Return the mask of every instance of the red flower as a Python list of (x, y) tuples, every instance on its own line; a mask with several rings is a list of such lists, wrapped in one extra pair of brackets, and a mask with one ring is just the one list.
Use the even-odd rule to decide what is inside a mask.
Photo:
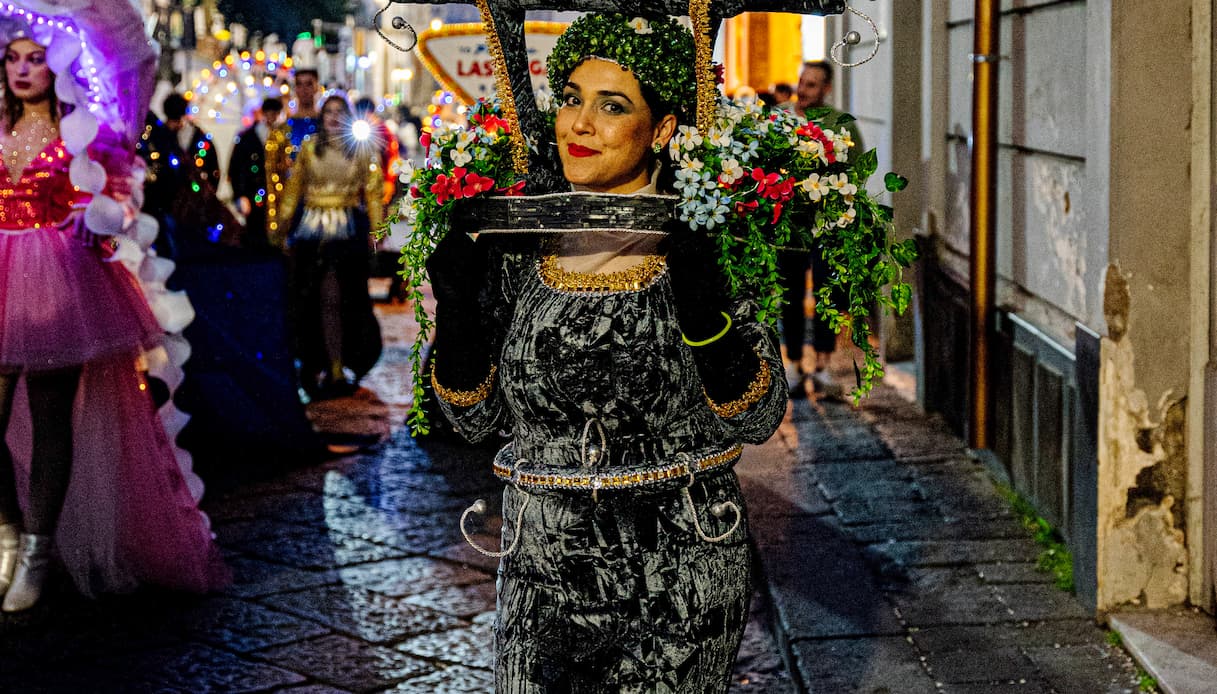
[(510, 126), (508, 121), (493, 114), (484, 114), (480, 113), (473, 117), (474, 122), (479, 124), (482, 128), (488, 132), (496, 132), (501, 130), (504, 133), (511, 133)]
[(460, 189), (459, 182), (454, 177), (450, 177), (444, 174), (440, 174), (435, 181), (429, 188), (431, 193), (435, 194), (437, 203), (441, 205), (445, 203), (450, 197), (459, 197)]
[(826, 139), (822, 130), (818, 125), (812, 122), (806, 123), (796, 130), (796, 134), (805, 137), (810, 137), (823, 143)]
[(424, 131), (420, 137), (419, 142), (421, 146), (424, 150), (428, 150), (431, 142), (431, 131)]
[(793, 195), (794, 182), (790, 179), (786, 179), (777, 184), (768, 186), (764, 196), (774, 200), (783, 201), (790, 199)]
[(782, 203), (783, 202), (779, 201), (774, 204), (773, 214), (771, 224), (776, 225), (780, 217), (783, 207)]
[(492, 178), (480, 176), (476, 173), (470, 172), (465, 178), (465, 184), (462, 191), (464, 197), (471, 197), (486, 191), (493, 190), (495, 186), (495, 182)]
[(835, 163), (835, 159), (832, 140), (828, 138), (820, 127), (816, 123), (808, 122), (796, 130), (796, 134), (802, 136), (807, 137), (818, 142), (823, 146), (825, 153), (825, 157), (828, 163)]
[(771, 197), (765, 193), (769, 187), (777, 183), (782, 177), (776, 173), (766, 174), (761, 168), (757, 167), (752, 169), (751, 174), (752, 179), (757, 181), (757, 193), (762, 196)]
[(736, 202), (735, 209), (736, 214), (740, 216), (746, 216), (752, 212), (758, 207), (758, 202), (749, 200), (751, 201), (740, 201)]
[(527, 181), (521, 180), (509, 187), (504, 188), (500, 188), (495, 192), (500, 192), (507, 196), (519, 196), (524, 195), (522, 191)]

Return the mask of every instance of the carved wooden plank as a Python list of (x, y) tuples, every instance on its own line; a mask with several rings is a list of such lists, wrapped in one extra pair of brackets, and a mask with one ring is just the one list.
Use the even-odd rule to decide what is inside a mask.
[[(494, 9), (506, 12), (544, 10), (602, 12), (607, 11), (631, 14), (665, 14), (679, 16), (688, 14), (688, 0), (492, 0), (491, 4)], [(721, 18), (734, 16), (744, 12), (783, 12), (820, 15), (837, 14), (844, 12), (845, 0), (711, 0), (710, 9), (712, 15)], [(391, 0), (392, 3), (411, 4), (448, 4), (454, 0)]]

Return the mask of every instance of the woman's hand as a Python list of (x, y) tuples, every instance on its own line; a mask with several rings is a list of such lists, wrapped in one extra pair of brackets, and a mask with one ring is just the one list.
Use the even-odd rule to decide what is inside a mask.
[(486, 279), (487, 261), (485, 249), (463, 232), (451, 231), (437, 244), (426, 264), (436, 305), (434, 363), (434, 376), (439, 383), (458, 391), (472, 391), (484, 382), (491, 367), (494, 349), (487, 341), (487, 330), (479, 298)]
[(718, 265), (718, 254), (711, 239), (703, 233), (679, 230), (669, 235), (667, 262), (679, 327), (684, 341), (690, 347), (707, 398), (713, 403), (731, 403), (744, 395), (757, 377), (758, 367), (765, 368), (756, 351), (729, 317), (732, 311), (727, 279)]
[(669, 234), (666, 260), (680, 328), (685, 337), (694, 341), (704, 340), (720, 332), (727, 322), (722, 313), (730, 311), (727, 281), (718, 264), (718, 254), (709, 236), (701, 232), (679, 229)]
[(427, 273), (437, 305), (477, 311), (478, 298), (484, 284), (487, 266), (486, 250), (465, 233), (453, 230), (449, 232), (438, 244), (426, 262)]

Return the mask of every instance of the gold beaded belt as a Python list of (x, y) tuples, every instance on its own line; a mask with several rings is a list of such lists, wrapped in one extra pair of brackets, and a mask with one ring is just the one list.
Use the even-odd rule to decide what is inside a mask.
[(587, 474), (548, 473), (525, 472), (516, 467), (495, 462), (493, 466), (494, 474), (501, 479), (525, 488), (585, 490), (594, 491), (633, 488), (684, 478), (692, 479), (695, 475), (728, 465), (736, 461), (742, 453), (743, 445), (737, 444), (723, 451), (696, 459), (687, 456), (685, 461), (665, 466), (618, 473)]

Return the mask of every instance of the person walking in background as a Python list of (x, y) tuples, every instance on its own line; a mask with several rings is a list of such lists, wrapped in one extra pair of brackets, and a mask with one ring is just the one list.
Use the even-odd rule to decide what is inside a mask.
[[(785, 373), (788, 390), (792, 397), (805, 396), (806, 371), (803, 364), (804, 346), (806, 339), (806, 316), (807, 272), (810, 267), (814, 284), (827, 276), (829, 269), (823, 258), (823, 249), (818, 244), (808, 251), (784, 251), (779, 254), (779, 272), (783, 281), (782, 329), (785, 348)], [(811, 61), (803, 65), (797, 87), (797, 98), (784, 107), (805, 118), (810, 110), (827, 109), (827, 113), (817, 119), (823, 126), (835, 129), (842, 127), (851, 134), (852, 144), (849, 150), (850, 159), (864, 151), (861, 136), (854, 122), (838, 123), (843, 113), (825, 105), (833, 84), (833, 69), (830, 63), (823, 61)], [(833, 380), (828, 370), (836, 346), (837, 334), (817, 313), (812, 319), (815, 360), (811, 380), (816, 391), (833, 398), (843, 397), (845, 388)], [(833, 297), (834, 304), (844, 305), (844, 297)]]
[(378, 154), (350, 136), (353, 118), (352, 108), (343, 95), (331, 95), (323, 101), (320, 127), (314, 136), (304, 140), (285, 189), (280, 210), (283, 220), (298, 218), (286, 240), (290, 263), (293, 320), (302, 387), (310, 397), (337, 397), (353, 393), (359, 380), (376, 362), (381, 352), (381, 338), (368, 290), (371, 241), (370, 231), (383, 220), (383, 183)]
[(280, 212), (281, 200), (292, 167), (303, 141), (318, 132), (321, 117), (316, 106), (317, 93), (320, 87), (318, 70), (311, 68), (299, 68), (293, 74), (294, 107), (287, 119), (285, 128), (271, 130), (266, 141), (265, 152), (265, 162), (268, 181), (267, 190), (267, 234), (273, 246), (283, 246), (285, 234), (290, 230), (293, 221), (290, 217), (284, 218)]
[(211, 254), (218, 245), (237, 245), (244, 229), (228, 207), (218, 199), (219, 161), (210, 135), (192, 122), (188, 115), (189, 103), (182, 94), (170, 93), (161, 104), (166, 120), (158, 124), (150, 113), (144, 132), (135, 149), (148, 168), (144, 188), (144, 211), (157, 219), (160, 231), (156, 247), (161, 256), (178, 259)]
[(795, 90), (789, 83), (779, 82), (774, 85), (771, 91), (776, 106), (784, 108), (789, 108), (794, 105)]
[(293, 89), (295, 106), (286, 121), (290, 131), (291, 143), (294, 147), (299, 147), (303, 140), (316, 133), (320, 125), (321, 117), (316, 104), (316, 100), (320, 87), (319, 74), (317, 70), (312, 68), (303, 68), (295, 70), (293, 78)]
[[(354, 107), (357, 131), (352, 132), (356, 139), (365, 138), (366, 145), (371, 147), (378, 155), (381, 169), (384, 179), (384, 193), (381, 199), (386, 206), (391, 201), (396, 187), (396, 176), (395, 171), (399, 157), (399, 146), (396, 138), (378, 112), (375, 102), (370, 97), (363, 97), (355, 102)], [(361, 120), (366, 126), (358, 125)]]
[(217, 154), (210, 134), (206, 132), (188, 117), (189, 101), (182, 95), (175, 92), (166, 96), (162, 104), (162, 110), (165, 117), (164, 126), (173, 137), (178, 150), (172, 153), (181, 157), (181, 164), (187, 172), (194, 171), (201, 180), (207, 182), (214, 188), (218, 186), (220, 168)]
[(264, 99), (259, 110), (254, 113), (254, 123), (239, 134), (234, 142), (227, 175), (233, 191), (233, 198), (238, 211), (245, 217), (245, 232), (241, 243), (248, 248), (264, 249), (269, 247), (267, 232), (267, 198), (266, 145), (272, 130), (283, 127), (279, 122), (283, 109), (281, 100), (272, 97)]

